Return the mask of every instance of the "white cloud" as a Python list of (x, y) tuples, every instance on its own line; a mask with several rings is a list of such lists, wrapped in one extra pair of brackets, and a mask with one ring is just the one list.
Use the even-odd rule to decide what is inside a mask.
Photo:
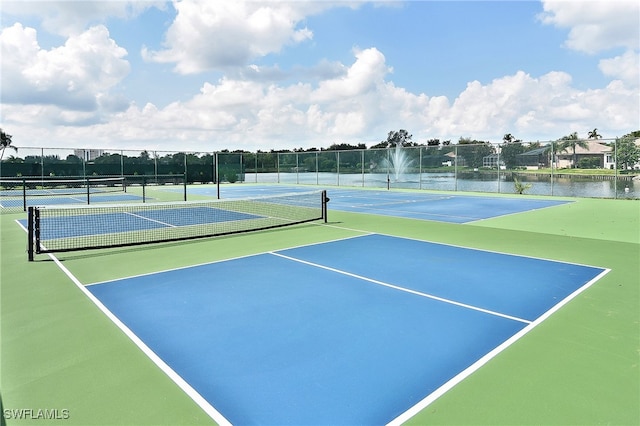
[(0, 32), (0, 42), (3, 61), (2, 85), (4, 103), (53, 104), (74, 111), (93, 111), (101, 104), (108, 103), (108, 91), (122, 80), (129, 71), (129, 64), (124, 58), (128, 53), (111, 39), (105, 26), (93, 27), (78, 35), (70, 37), (64, 45), (48, 50), (41, 49), (36, 38), (36, 30), (16, 24)]
[(603, 74), (620, 80), (631, 87), (638, 87), (640, 80), (640, 58), (637, 52), (634, 52), (629, 50), (622, 55), (613, 58), (600, 60), (599, 67)]
[[(562, 72), (552, 72), (536, 78), (522, 71), (486, 83), (472, 82), (452, 103), (446, 98), (411, 93), (383, 78), (388, 69), (381, 52), (374, 48), (355, 52), (354, 62), (346, 68), (345, 76), (324, 81), (317, 85), (297, 83), (286, 86), (224, 77), (214, 83), (204, 83), (199, 93), (185, 102), (175, 102), (163, 108), (150, 104), (139, 107), (132, 104), (126, 111), (110, 114), (104, 113), (102, 123), (80, 127), (58, 126), (46, 139), (60, 140), (63, 134), (65, 142), (81, 147), (89, 140), (93, 146), (144, 149), (173, 150), (182, 149), (208, 151), (227, 149), (267, 149), (325, 147), (338, 142), (371, 144), (381, 141), (389, 130), (403, 128), (413, 133), (415, 142), (424, 142), (431, 138), (449, 139), (456, 143), (461, 136), (498, 142), (506, 132), (525, 140), (552, 140), (575, 131), (584, 136), (586, 131), (597, 127), (604, 137), (615, 137), (636, 129), (638, 122), (637, 90), (618, 80), (601, 89), (581, 91), (572, 86), (571, 76)], [(80, 113), (73, 117), (64, 117), (64, 110), (47, 107), (38, 112), (67, 121), (84, 119)], [(10, 105), (4, 116), (11, 120), (26, 111), (26, 107)], [(27, 120), (14, 133), (30, 132)], [(37, 121), (35, 110), (27, 112)], [(34, 139), (32, 145), (38, 146), (43, 142)]]
[(605, 88), (581, 91), (573, 87), (571, 78), (568, 74), (560, 72), (551, 72), (536, 79), (520, 71), (515, 75), (497, 79), (485, 86), (475, 82), (470, 84), (458, 98), (449, 112), (451, 119), (440, 131), (460, 130), (461, 135), (471, 135), (497, 139), (503, 134), (509, 132), (519, 137), (552, 140), (576, 130), (583, 137), (588, 129), (598, 127), (608, 138), (637, 129), (639, 109), (636, 89), (626, 86), (621, 82), (614, 82)]
[(638, 50), (640, 41), (639, 33), (640, 23), (640, 3), (634, 0), (607, 0), (579, 1), (557, 0), (543, 0), (544, 13), (539, 17), (544, 23), (570, 29), (568, 37), (565, 43), (568, 48), (592, 54), (602, 51), (620, 47)]
[(305, 17), (336, 5), (328, 2), (258, 2), (234, 0), (186, 0), (179, 2), (175, 1), (174, 6), (178, 13), (173, 23), (166, 33), (165, 49), (157, 51), (150, 51), (146, 48), (141, 52), (147, 60), (164, 63), (175, 63), (175, 70), (182, 74), (192, 74), (214, 69), (222, 69), (247, 65), (255, 58), (278, 52), (287, 44), (298, 44), (313, 38), (313, 32), (307, 28), (299, 26)]
[(77, 1), (63, 0), (59, 1), (53, 0), (42, 1), (24, 0), (3, 0), (2, 5), (3, 13), (15, 16), (33, 16), (41, 19), (43, 28), (51, 33), (66, 36), (82, 33), (90, 26), (106, 22), (107, 18), (112, 17), (130, 19), (153, 7), (164, 9), (166, 5), (166, 1), (154, 1), (150, 0), (138, 1), (127, 1), (123, 0), (113, 1), (108, 0), (100, 1)]
[(383, 83), (385, 75), (391, 71), (385, 62), (385, 57), (381, 52), (374, 48), (355, 51), (356, 62), (349, 68), (345, 75), (332, 79), (320, 82), (318, 90), (313, 95), (313, 101), (321, 101), (325, 99), (329, 99), (334, 100), (344, 98), (349, 98), (366, 93), (367, 91), (374, 90), (378, 84)]
[[(614, 137), (638, 129), (638, 54), (631, 49), (618, 57), (600, 60), (600, 70), (614, 80), (604, 88), (583, 90), (574, 87), (571, 74), (556, 71), (537, 77), (522, 71), (483, 83), (474, 80), (454, 99), (410, 92), (394, 84), (392, 70), (382, 51), (374, 47), (355, 50), (351, 65), (323, 59), (309, 83), (272, 83), (276, 81), (295, 81), (296, 70), (282, 70), (276, 67), (247, 67), (249, 59), (278, 51), (288, 44), (303, 42), (311, 37), (310, 30), (300, 26), (305, 17), (329, 5), (323, 2), (260, 3), (183, 1), (175, 4), (179, 14), (166, 37), (166, 49), (148, 54), (151, 59), (172, 63), (183, 73), (241, 64), (244, 71), (227, 72), (223, 78), (200, 83), (200, 91), (161, 108), (150, 103), (137, 105), (116, 94), (129, 70), (126, 51), (112, 40), (104, 25), (97, 25), (68, 37), (63, 45), (46, 50), (39, 46), (36, 30), (17, 24), (4, 29), (0, 35), (2, 49), (3, 125), (10, 122), (16, 145), (42, 146), (63, 141), (66, 145), (129, 149), (180, 149), (210, 151), (224, 149), (266, 149), (324, 147), (337, 142), (373, 144), (382, 140), (390, 129), (409, 129), (417, 143), (432, 138), (457, 140), (461, 136), (498, 142), (506, 132), (525, 140), (557, 139), (576, 130), (580, 135), (596, 127), (604, 137)], [(574, 29), (594, 19), (593, 11), (582, 11), (561, 3), (545, 2), (547, 23)], [(599, 22), (601, 50), (627, 45), (624, 37), (616, 37), (611, 24)], [(584, 50), (592, 36), (576, 30), (566, 44)], [(289, 79), (261, 78), (260, 74), (285, 74)], [(601, 18), (613, 16), (603, 12)]]
[[(640, 63), (638, 52), (640, 41), (640, 3), (634, 0), (578, 1), (556, 0), (543, 0), (544, 13), (540, 17), (542, 22), (562, 28), (569, 28), (569, 33), (564, 45), (571, 49), (589, 54), (605, 53), (617, 49), (626, 49), (624, 54), (611, 58), (599, 59), (599, 69), (604, 75), (613, 79), (605, 89), (594, 89), (578, 92), (565, 85), (558, 86), (561, 98), (554, 101), (562, 105), (551, 108), (542, 108), (537, 114), (529, 113), (518, 122), (526, 123), (526, 127), (538, 125), (545, 126), (546, 111), (556, 114), (555, 118), (560, 123), (573, 120), (573, 130), (578, 132), (579, 122), (596, 122), (592, 127), (608, 126), (612, 129), (624, 129), (624, 122), (629, 130), (637, 130), (640, 125), (638, 121), (639, 109), (637, 90), (639, 83), (639, 73)], [(554, 119), (552, 114), (547, 120)]]

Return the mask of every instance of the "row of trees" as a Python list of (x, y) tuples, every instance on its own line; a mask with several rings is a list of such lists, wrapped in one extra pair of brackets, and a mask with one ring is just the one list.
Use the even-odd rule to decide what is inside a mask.
[[(13, 156), (3, 159), (6, 149), (18, 150), (12, 143), (12, 137), (0, 129), (2, 140), (0, 159), (4, 165), (3, 176), (35, 175), (80, 176), (96, 174), (100, 175), (169, 174), (187, 170), (189, 182), (212, 177), (216, 172), (230, 177), (251, 169), (263, 171), (276, 171), (279, 166), (286, 165), (289, 169), (335, 171), (341, 166), (344, 172), (350, 167), (357, 171), (363, 167), (362, 152), (367, 152), (367, 167), (379, 162), (388, 148), (403, 147), (415, 158), (421, 152), (420, 164), (426, 167), (436, 167), (453, 158), (453, 153), (464, 160), (459, 163), (469, 167), (478, 168), (483, 166), (483, 159), (497, 153), (496, 147), (493, 143), (462, 137), (456, 145), (447, 140), (432, 139), (423, 144), (412, 142), (413, 136), (406, 130), (390, 131), (386, 139), (368, 148), (363, 144), (333, 144), (325, 149), (312, 148), (308, 149), (259, 151), (255, 152), (222, 150), (218, 156), (219, 171), (215, 170), (215, 158), (213, 153), (201, 154), (178, 152), (158, 156), (155, 152), (143, 151), (137, 156), (128, 156), (121, 153), (107, 153), (88, 162), (75, 155), (68, 155), (64, 160), (55, 155), (40, 156), (29, 155), (22, 158)], [(577, 132), (562, 137), (552, 144), (526, 143), (509, 133), (504, 135), (499, 151), (500, 161), (509, 169), (514, 169), (521, 165), (519, 158), (522, 154), (541, 148), (545, 155), (551, 158), (560, 153), (572, 153), (572, 167), (578, 166), (576, 159), (576, 147), (588, 149), (590, 140), (598, 140), (602, 138), (596, 129), (592, 129), (586, 139), (579, 139)], [(619, 168), (626, 169), (640, 162), (640, 148), (634, 141), (640, 137), (640, 130), (630, 133), (610, 144), (614, 150)], [(315, 154), (319, 155), (305, 155), (299, 163), (296, 156), (286, 156), (281, 154)], [(330, 153), (337, 151), (341, 152), (339, 166), (336, 156)], [(411, 148), (427, 147), (421, 150)], [(353, 151), (352, 155), (345, 151)]]

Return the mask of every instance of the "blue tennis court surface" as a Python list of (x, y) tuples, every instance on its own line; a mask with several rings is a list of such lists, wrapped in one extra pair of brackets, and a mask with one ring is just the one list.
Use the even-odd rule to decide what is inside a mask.
[[(556, 206), (568, 203), (568, 201), (521, 197), (515, 198), (505, 198), (490, 196), (471, 196), (446, 193), (412, 192), (332, 188), (328, 190), (328, 195), (331, 200), (328, 205), (328, 209), (343, 211), (455, 223), (466, 223), (501, 216)], [(308, 190), (309, 187), (278, 185), (227, 185), (221, 187), (221, 198), (253, 197), (267, 194), (291, 192)], [(195, 195), (216, 196), (216, 187), (207, 186), (189, 188), (190, 193)]]
[(518, 198), (505, 198), (482, 196), (465, 196), (461, 195), (379, 192), (367, 195), (359, 191), (339, 191), (331, 194), (330, 208), (337, 210), (427, 220), (431, 220), (454, 223), (464, 223), (565, 204), (567, 201)]
[(513, 337), (530, 328), (606, 272), (600, 268), (482, 251), (380, 235), (363, 236), (91, 285), (87, 289), (220, 414), (214, 420), (236, 424), (298, 425), (305, 424), (385, 424), (392, 421)]
[[(57, 205), (80, 204), (86, 204), (87, 202), (86, 191), (84, 195), (79, 193), (77, 196), (65, 196), (31, 197), (27, 199), (27, 206)], [(92, 195), (91, 201), (94, 203), (113, 203), (137, 201), (143, 200), (141, 196), (129, 194), (122, 194), (106, 195), (100, 194), (98, 195)], [(0, 199), (0, 208), (21, 207), (23, 206), (24, 202), (22, 198), (14, 198), (12, 199)]]
[[(41, 232), (41, 238), (48, 240), (53, 239), (127, 232), (143, 231), (145, 230), (183, 226), (191, 226), (261, 218), (257, 215), (221, 209), (213, 207), (195, 206), (189, 206), (185, 204), (182, 208), (165, 208), (154, 210), (142, 210), (137, 211), (100, 213), (88, 215), (80, 214), (57, 217), (49, 217), (44, 220), (47, 225)], [(28, 222), (24, 219), (19, 221), (26, 229)]]

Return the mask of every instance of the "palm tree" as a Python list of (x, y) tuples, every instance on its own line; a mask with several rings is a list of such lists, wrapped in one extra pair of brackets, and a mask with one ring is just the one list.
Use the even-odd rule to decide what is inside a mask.
[(598, 129), (596, 128), (595, 127), (592, 131), (588, 132), (588, 139), (600, 139), (603, 137), (598, 133)]
[(9, 147), (10, 148), (17, 152), (18, 148), (12, 145), (11, 146), (12, 140), (12, 135), (10, 135), (6, 133), (0, 127), (0, 135), (1, 139), (0, 144), (0, 161), (2, 160), (4, 153), (5, 149)]
[(516, 138), (510, 133), (506, 133), (503, 137), (503, 141), (505, 144), (516, 143), (520, 143), (523, 141), (521, 140)]
[(513, 142), (515, 138), (514, 137), (511, 133), (508, 133), (503, 136), (503, 141), (506, 143), (511, 143)]
[(571, 148), (572, 150), (572, 168), (576, 168), (576, 145), (584, 149), (589, 149), (588, 143), (578, 138), (577, 132), (574, 132), (568, 136), (564, 136), (558, 140), (559, 144), (558, 148), (558, 152), (564, 152)]

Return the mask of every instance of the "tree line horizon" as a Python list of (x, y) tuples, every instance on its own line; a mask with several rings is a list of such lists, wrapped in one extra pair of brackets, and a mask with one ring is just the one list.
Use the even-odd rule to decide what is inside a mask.
[[(241, 164), (240, 170), (259, 169), (272, 171), (282, 164), (298, 169), (302, 167), (315, 167), (327, 171), (347, 167), (363, 167), (362, 161), (357, 154), (352, 160), (346, 151), (369, 152), (382, 151), (397, 147), (406, 148), (427, 147), (422, 164), (428, 167), (439, 167), (446, 154), (455, 150), (464, 158), (467, 166), (476, 168), (483, 166), (483, 158), (496, 153), (495, 143), (462, 137), (454, 144), (449, 140), (430, 139), (421, 144), (412, 141), (413, 136), (405, 129), (389, 131), (386, 139), (368, 148), (364, 143), (357, 144), (335, 143), (326, 148), (260, 151), (253, 152), (242, 150), (231, 151), (227, 149), (213, 153), (191, 153), (187, 151), (155, 151), (143, 150), (137, 157), (124, 155), (124, 151), (128, 152), (137, 150), (113, 150), (88, 161), (72, 153), (62, 160), (58, 155), (44, 155), (44, 149), (42, 155), (29, 155), (24, 158), (10, 156), (3, 159), (7, 147), (17, 152), (19, 148), (11, 144), (13, 138), (1, 129), (2, 137), (0, 159), (3, 166), (0, 175), (4, 177), (38, 175), (64, 176), (81, 175), (158, 174), (179, 172), (176, 168), (188, 164), (192, 169), (198, 164), (207, 167), (217, 161), (221, 168), (233, 164)], [(580, 139), (576, 131), (546, 145), (541, 142), (524, 142), (509, 133), (505, 134), (501, 143), (500, 158), (509, 169), (516, 169), (519, 165), (516, 160), (518, 155), (539, 148), (547, 147), (547, 155), (552, 149), (554, 153), (568, 152), (573, 155), (573, 168), (577, 168), (576, 147), (588, 148), (588, 142), (603, 139), (596, 128), (588, 132), (587, 139)], [(640, 129), (616, 139), (614, 143), (600, 142), (614, 147), (619, 169), (627, 169), (640, 162), (640, 147), (633, 142), (640, 137)], [(295, 163), (294, 156), (278, 158), (278, 154), (327, 153), (341, 151), (339, 167), (336, 160), (322, 155), (321, 164), (313, 165), (310, 156), (304, 158), (305, 165)], [(587, 163), (580, 168), (591, 168)], [(220, 159), (213, 158), (220, 153)], [(156, 155), (166, 152), (164, 156)]]

